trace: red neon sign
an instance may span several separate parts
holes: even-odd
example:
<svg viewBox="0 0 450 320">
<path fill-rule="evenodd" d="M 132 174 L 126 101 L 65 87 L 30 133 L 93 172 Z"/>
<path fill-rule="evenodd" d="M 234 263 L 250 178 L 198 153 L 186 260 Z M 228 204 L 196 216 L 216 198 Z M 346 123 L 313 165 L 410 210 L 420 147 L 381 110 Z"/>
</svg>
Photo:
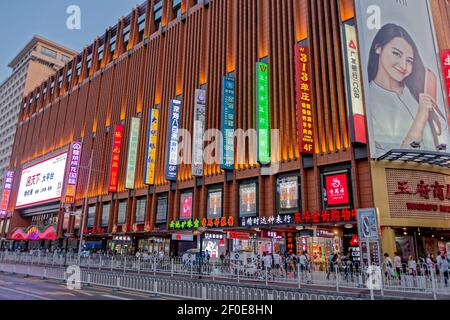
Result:
<svg viewBox="0 0 450 320">
<path fill-rule="evenodd" d="M 328 205 L 345 205 L 349 204 L 349 194 L 348 189 L 347 174 L 339 174 L 335 175 L 326 176 L 326 183 L 327 201 Z"/>
<path fill-rule="evenodd" d="M 297 110 L 298 141 L 300 148 L 300 154 L 314 154 L 313 137 L 313 125 L 312 104 L 312 100 L 310 72 L 310 59 L 309 48 L 301 46 L 298 43 L 295 47 L 295 68 L 296 82 Z"/>
<path fill-rule="evenodd" d="M 107 190 L 110 192 L 117 192 L 118 183 L 119 169 L 121 149 L 122 140 L 123 132 L 123 125 L 119 124 L 115 126 L 114 135 L 111 164 L 110 169 L 109 189 Z"/>
</svg>

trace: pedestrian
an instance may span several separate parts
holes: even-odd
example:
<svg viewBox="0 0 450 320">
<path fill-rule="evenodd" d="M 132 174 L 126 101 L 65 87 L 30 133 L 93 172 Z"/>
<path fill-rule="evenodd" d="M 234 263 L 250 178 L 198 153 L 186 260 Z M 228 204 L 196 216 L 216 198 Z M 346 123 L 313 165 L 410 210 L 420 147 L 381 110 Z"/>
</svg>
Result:
<svg viewBox="0 0 450 320">
<path fill-rule="evenodd" d="M 300 263 L 301 271 L 308 271 L 308 260 L 307 251 L 303 251 L 303 253 L 300 257 Z"/>
<path fill-rule="evenodd" d="M 408 259 L 408 268 L 409 274 L 415 277 L 417 273 L 417 264 L 415 260 L 414 260 L 412 255 L 410 255 Z"/>
<path fill-rule="evenodd" d="M 397 278 L 400 280 L 401 280 L 402 264 L 401 258 L 398 252 L 395 252 L 394 255 L 394 265 L 396 273 Z"/>
<path fill-rule="evenodd" d="M 385 275 L 388 280 L 390 280 L 393 274 L 393 265 L 392 260 L 389 255 L 390 254 L 386 253 L 384 254 L 385 260 L 385 265 L 386 269 L 385 271 Z"/>
<path fill-rule="evenodd" d="M 329 257 L 328 258 L 328 265 L 327 280 L 329 280 L 329 275 L 330 277 L 331 272 L 333 272 L 336 265 L 338 259 L 338 255 L 335 253 L 331 253 Z"/>
<path fill-rule="evenodd" d="M 280 272 L 281 261 L 281 257 L 279 253 L 280 252 L 275 252 L 275 254 L 273 254 L 273 259 L 274 263 L 275 273 L 277 276 Z"/>
<path fill-rule="evenodd" d="M 448 287 L 449 275 L 449 267 L 450 263 L 449 262 L 448 257 L 444 257 L 441 264 L 441 271 L 444 277 L 445 286 Z"/>
</svg>

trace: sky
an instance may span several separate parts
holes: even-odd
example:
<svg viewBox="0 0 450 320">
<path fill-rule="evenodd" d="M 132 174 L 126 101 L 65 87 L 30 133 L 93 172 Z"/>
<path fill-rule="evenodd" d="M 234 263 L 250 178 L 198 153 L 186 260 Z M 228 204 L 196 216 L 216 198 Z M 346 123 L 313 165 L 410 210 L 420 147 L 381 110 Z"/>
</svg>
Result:
<svg viewBox="0 0 450 320">
<path fill-rule="evenodd" d="M 79 52 L 87 45 L 91 44 L 96 36 L 101 36 L 109 26 L 117 24 L 119 17 L 128 15 L 135 5 L 145 2 L 145 0 L 0 0 L 0 7 L 0 83 L 11 74 L 11 70 L 7 65 L 32 38 L 35 33 Z M 81 30 L 76 30 L 67 29 L 66 22 L 71 15 L 65 12 L 70 5 L 75 5 L 80 8 L 81 16 Z"/>
</svg>

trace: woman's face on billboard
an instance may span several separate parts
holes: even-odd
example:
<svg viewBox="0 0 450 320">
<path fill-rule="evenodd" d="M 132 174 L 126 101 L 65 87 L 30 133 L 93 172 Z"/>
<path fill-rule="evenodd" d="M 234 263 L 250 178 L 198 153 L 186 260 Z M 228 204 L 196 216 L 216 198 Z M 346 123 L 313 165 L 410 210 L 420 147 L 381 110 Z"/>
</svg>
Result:
<svg viewBox="0 0 450 320">
<path fill-rule="evenodd" d="M 402 38 L 398 37 L 393 39 L 382 48 L 378 47 L 375 52 L 380 56 L 379 65 L 378 76 L 388 77 L 391 80 L 401 83 L 412 73 L 413 69 L 414 55 L 414 51 L 411 45 Z"/>
</svg>

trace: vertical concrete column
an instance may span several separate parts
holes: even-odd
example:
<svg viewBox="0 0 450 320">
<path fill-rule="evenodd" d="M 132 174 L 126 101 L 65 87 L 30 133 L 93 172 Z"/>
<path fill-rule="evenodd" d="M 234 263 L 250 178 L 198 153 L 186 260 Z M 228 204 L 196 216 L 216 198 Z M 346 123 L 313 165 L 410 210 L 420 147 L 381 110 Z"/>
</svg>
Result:
<svg viewBox="0 0 450 320">
<path fill-rule="evenodd" d="M 384 255 L 384 253 L 388 253 L 391 257 L 391 259 L 394 255 L 395 250 L 396 252 L 395 231 L 392 227 L 381 227 L 381 231 L 382 235 L 381 237 L 382 247 L 382 255 Z"/>
</svg>

